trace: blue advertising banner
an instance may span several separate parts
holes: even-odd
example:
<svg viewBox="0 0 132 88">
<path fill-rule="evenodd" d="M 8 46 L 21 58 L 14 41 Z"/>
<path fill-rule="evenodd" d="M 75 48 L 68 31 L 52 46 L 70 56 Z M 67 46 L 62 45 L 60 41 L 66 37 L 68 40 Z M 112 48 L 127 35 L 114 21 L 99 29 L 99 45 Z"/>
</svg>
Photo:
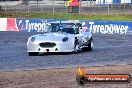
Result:
<svg viewBox="0 0 132 88">
<path fill-rule="evenodd" d="M 84 28 L 94 33 L 109 34 L 125 34 L 129 31 L 132 30 L 132 22 L 130 21 L 131 22 L 127 21 L 89 21 L 85 20 L 87 21 L 81 20 L 83 21 L 79 21 L 82 23 L 83 28 Z"/>
<path fill-rule="evenodd" d="M 16 24 L 19 30 L 21 30 L 23 32 L 40 32 L 44 30 L 45 30 L 46 26 L 45 24 L 47 21 L 48 20 L 40 19 L 29 19 L 17 18 L 16 20 Z"/>
<path fill-rule="evenodd" d="M 132 30 L 132 21 L 93 21 L 83 20 L 78 21 L 82 24 L 83 31 L 85 32 L 89 31 L 93 33 L 109 34 L 125 34 L 129 31 Z M 40 32 L 44 30 L 45 30 L 46 26 L 47 21 L 48 22 L 61 21 L 59 20 L 53 20 L 37 19 L 30 19 L 16 18 L 16 24 L 18 29 L 23 32 Z"/>
</svg>

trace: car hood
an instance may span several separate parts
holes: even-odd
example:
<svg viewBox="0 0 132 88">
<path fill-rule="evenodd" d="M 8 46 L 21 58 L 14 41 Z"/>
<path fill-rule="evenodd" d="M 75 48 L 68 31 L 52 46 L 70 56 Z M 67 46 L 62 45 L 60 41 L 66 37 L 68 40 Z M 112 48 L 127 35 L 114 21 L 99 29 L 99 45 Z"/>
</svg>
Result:
<svg viewBox="0 0 132 88">
<path fill-rule="evenodd" d="M 44 34 L 40 34 L 32 36 L 33 37 L 35 37 L 35 41 L 40 41 L 51 42 L 54 41 L 52 42 L 57 41 L 62 41 L 62 40 L 64 37 L 73 38 L 74 35 L 66 33 L 46 33 Z"/>
</svg>

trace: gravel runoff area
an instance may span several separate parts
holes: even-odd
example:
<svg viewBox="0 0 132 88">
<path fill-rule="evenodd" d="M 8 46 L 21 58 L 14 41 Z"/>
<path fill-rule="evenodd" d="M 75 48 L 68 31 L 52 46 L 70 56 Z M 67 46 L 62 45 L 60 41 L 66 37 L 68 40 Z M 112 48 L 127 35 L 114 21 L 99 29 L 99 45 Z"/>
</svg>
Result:
<svg viewBox="0 0 132 88">
<path fill-rule="evenodd" d="M 0 88 L 132 88 L 132 82 L 124 84 L 105 84 L 101 83 L 91 84 L 86 84 L 83 86 L 78 85 L 76 82 L 76 74 L 77 68 L 64 68 L 62 69 L 57 69 L 39 70 L 25 71 L 7 72 L 0 72 Z M 119 66 L 107 66 L 87 67 L 85 68 L 87 73 L 90 74 L 128 74 L 132 75 L 132 65 L 121 65 Z"/>
</svg>

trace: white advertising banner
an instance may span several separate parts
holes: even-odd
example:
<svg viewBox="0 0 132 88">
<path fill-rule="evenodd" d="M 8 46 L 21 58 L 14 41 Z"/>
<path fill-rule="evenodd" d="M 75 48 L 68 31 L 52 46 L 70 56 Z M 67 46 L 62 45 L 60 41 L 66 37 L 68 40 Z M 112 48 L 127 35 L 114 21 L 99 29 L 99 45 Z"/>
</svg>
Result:
<svg viewBox="0 0 132 88">
<path fill-rule="evenodd" d="M 0 18 L 0 31 L 6 31 L 7 25 L 7 18 Z"/>
</svg>

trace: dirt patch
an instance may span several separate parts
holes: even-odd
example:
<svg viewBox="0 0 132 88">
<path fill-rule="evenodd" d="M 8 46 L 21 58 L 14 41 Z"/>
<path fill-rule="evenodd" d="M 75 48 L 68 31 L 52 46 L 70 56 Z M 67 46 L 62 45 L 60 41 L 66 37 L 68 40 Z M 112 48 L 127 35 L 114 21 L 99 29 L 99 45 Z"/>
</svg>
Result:
<svg viewBox="0 0 132 88">
<path fill-rule="evenodd" d="M 25 71 L 7 72 L 0 72 L 0 88 L 81 88 L 83 87 L 78 85 L 77 86 L 76 79 L 76 72 L 77 68 L 65 68 L 61 69 L 55 69 L 41 70 Z M 87 73 L 92 74 L 128 74 L 132 75 L 132 65 L 122 65 L 118 66 L 111 66 L 93 67 L 87 67 L 85 68 Z M 83 86 L 85 88 L 85 87 L 94 88 L 132 88 L 132 81 L 131 83 L 125 84 L 87 84 Z"/>
</svg>

